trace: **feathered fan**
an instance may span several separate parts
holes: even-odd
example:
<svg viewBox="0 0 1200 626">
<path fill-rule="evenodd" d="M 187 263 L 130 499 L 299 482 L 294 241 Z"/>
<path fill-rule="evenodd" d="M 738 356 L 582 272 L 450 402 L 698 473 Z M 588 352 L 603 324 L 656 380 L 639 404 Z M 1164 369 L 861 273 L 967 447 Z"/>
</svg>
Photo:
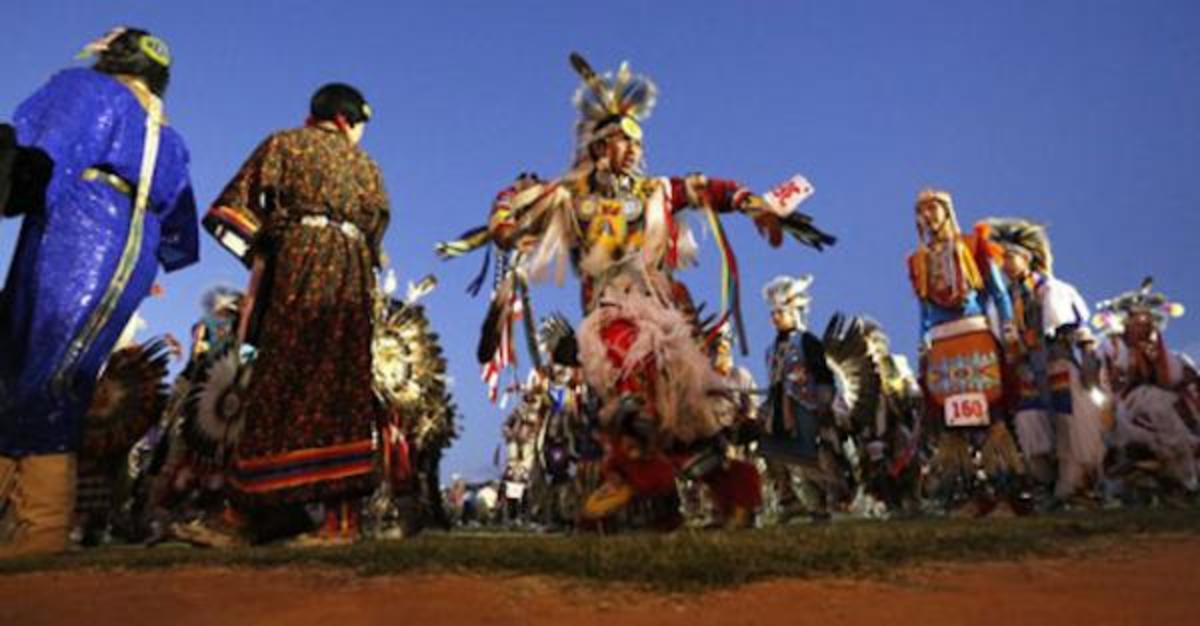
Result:
<svg viewBox="0 0 1200 626">
<path fill-rule="evenodd" d="M 835 377 L 839 397 L 835 405 L 838 421 L 857 433 L 866 430 L 874 430 L 881 397 L 882 383 L 878 365 L 872 357 L 865 327 L 861 318 L 849 317 L 837 312 L 830 320 L 824 333 L 826 360 Z"/>
<path fill-rule="evenodd" d="M 184 406 L 183 435 L 191 449 L 201 456 L 221 465 L 227 459 L 239 441 L 244 423 L 242 411 L 247 399 L 246 392 L 251 367 L 244 366 L 236 348 L 230 348 L 217 355 L 202 366 L 194 380 Z"/>
<path fill-rule="evenodd" d="M 84 422 L 82 456 L 91 459 L 102 459 L 127 453 L 137 440 L 160 418 L 167 399 L 167 386 L 165 380 L 168 373 L 169 349 L 167 343 L 159 337 L 142 344 L 120 350 L 111 355 L 96 388 Z"/>
</svg>

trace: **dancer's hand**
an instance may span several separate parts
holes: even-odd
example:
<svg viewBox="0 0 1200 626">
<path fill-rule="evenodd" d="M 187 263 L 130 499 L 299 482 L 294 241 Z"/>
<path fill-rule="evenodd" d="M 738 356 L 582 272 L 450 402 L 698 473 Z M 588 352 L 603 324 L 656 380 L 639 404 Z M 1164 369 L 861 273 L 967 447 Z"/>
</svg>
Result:
<svg viewBox="0 0 1200 626">
<path fill-rule="evenodd" d="M 760 235 L 766 239 L 771 247 L 776 248 L 780 246 L 782 242 L 782 226 L 780 218 L 770 211 L 759 211 L 753 217 L 755 225 Z"/>
</svg>

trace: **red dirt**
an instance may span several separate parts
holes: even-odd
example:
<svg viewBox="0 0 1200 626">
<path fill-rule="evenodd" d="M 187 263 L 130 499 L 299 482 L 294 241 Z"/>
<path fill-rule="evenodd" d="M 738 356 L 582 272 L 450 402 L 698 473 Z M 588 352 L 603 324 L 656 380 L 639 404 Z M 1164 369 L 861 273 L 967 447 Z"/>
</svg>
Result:
<svg viewBox="0 0 1200 626">
<path fill-rule="evenodd" d="M 1200 539 L 1190 537 L 1139 543 L 1134 549 L 1076 558 L 930 567 L 906 570 L 888 582 L 832 579 L 771 581 L 695 595 L 660 595 L 621 588 L 562 583 L 534 577 L 438 575 L 365 578 L 333 570 L 276 570 L 186 569 L 145 572 L 89 572 L 45 573 L 0 577 L 0 625 L 207 625 L 354 626 L 366 624 L 411 625 L 570 625 L 619 624 L 631 626 L 793 624 L 943 625 L 1064 626 L 1200 624 Z"/>
</svg>

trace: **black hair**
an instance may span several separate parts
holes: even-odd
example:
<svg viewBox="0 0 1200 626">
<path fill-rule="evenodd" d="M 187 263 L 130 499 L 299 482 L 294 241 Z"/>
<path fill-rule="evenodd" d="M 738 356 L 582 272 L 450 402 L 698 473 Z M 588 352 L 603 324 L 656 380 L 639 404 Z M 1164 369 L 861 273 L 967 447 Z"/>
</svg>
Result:
<svg viewBox="0 0 1200 626">
<path fill-rule="evenodd" d="M 370 119 L 370 112 L 362 93 L 352 86 L 342 83 L 329 83 L 319 88 L 312 97 L 310 104 L 310 116 L 317 121 L 332 121 L 340 115 L 350 126 Z"/>
<path fill-rule="evenodd" d="M 154 58 L 144 50 L 143 38 L 152 38 L 151 34 L 144 29 L 129 28 L 110 43 L 105 51 L 100 52 L 93 69 L 111 75 L 131 75 L 143 80 L 152 93 L 160 97 L 164 96 L 170 77 L 169 57 L 164 45 L 159 58 Z M 162 45 L 161 39 L 153 38 L 155 42 Z"/>
</svg>

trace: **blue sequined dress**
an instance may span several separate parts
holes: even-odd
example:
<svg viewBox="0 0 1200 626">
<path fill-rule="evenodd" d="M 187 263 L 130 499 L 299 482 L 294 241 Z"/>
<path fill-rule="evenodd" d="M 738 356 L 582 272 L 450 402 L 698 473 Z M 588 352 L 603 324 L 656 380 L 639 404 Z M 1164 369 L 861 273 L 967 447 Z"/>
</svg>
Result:
<svg viewBox="0 0 1200 626">
<path fill-rule="evenodd" d="M 20 145 L 43 150 L 55 164 L 46 195 L 46 209 L 25 215 L 0 301 L 0 455 L 15 457 L 71 451 L 77 447 L 81 423 L 98 374 L 129 318 L 150 290 L 160 265 L 169 272 L 198 261 L 197 215 L 188 170 L 188 153 L 180 135 L 164 124 L 140 242 L 125 259 L 126 242 L 131 233 L 133 197 L 109 176 L 84 176 L 88 169 L 102 170 L 136 186 L 141 166 L 147 114 L 132 88 L 110 76 L 87 68 L 63 70 L 18 107 L 14 121 Z M 114 280 L 122 263 L 133 265 L 127 281 Z M 117 299 L 103 307 L 104 295 L 111 290 Z M 90 323 L 98 329 L 91 335 L 83 331 Z"/>
</svg>

